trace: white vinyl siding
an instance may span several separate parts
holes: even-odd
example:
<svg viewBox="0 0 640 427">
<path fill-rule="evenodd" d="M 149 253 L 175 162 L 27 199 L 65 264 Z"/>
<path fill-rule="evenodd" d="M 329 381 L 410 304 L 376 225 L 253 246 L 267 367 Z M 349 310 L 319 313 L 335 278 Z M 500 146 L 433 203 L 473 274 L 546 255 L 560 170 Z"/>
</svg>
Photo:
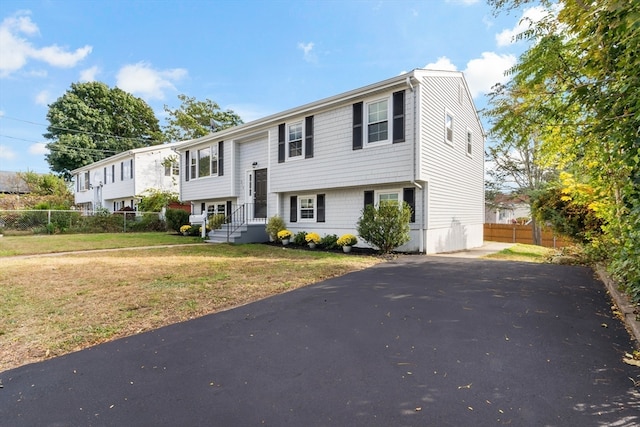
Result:
<svg viewBox="0 0 640 427">
<path fill-rule="evenodd" d="M 446 143 L 441 142 L 447 138 L 446 113 L 452 117 L 452 138 L 455 143 L 457 129 L 469 129 L 472 137 L 472 152 L 484 152 L 481 124 L 475 114 L 471 98 L 465 95 L 462 103 L 458 102 L 459 90 L 459 79 L 444 76 L 424 78 L 420 87 L 421 124 L 419 129 L 421 142 L 419 179 L 428 183 L 428 192 L 427 248 L 427 252 L 442 252 L 482 245 L 482 226 L 484 218 L 484 156 L 467 156 L 466 132 L 459 135 L 459 141 L 466 140 L 464 145 L 458 144 L 457 149 L 453 149 Z"/>
<path fill-rule="evenodd" d="M 407 132 L 404 143 L 390 144 L 391 128 L 388 132 L 387 143 L 378 142 L 366 145 L 368 149 L 360 150 L 352 150 L 353 113 L 352 102 L 314 114 L 314 157 L 298 162 L 278 163 L 277 150 L 277 127 L 271 128 L 270 137 L 270 184 L 272 192 L 302 191 L 325 188 L 337 188 L 345 186 L 370 185 L 399 182 L 410 182 L 413 175 L 413 132 Z M 413 109 L 409 107 L 413 101 L 413 92 L 407 91 L 405 98 L 405 129 L 410 129 L 414 122 Z M 402 87 L 389 90 L 386 100 L 390 100 L 392 92 Z M 382 99 L 378 97 L 371 100 Z"/>
</svg>

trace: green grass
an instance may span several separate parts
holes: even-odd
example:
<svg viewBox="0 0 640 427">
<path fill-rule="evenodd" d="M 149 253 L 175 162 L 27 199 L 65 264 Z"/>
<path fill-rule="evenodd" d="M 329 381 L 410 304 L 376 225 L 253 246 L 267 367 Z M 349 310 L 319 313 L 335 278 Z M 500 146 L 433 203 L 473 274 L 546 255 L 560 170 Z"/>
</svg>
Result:
<svg viewBox="0 0 640 427">
<path fill-rule="evenodd" d="M 114 233 L 80 234 L 40 235 L 16 236 L 8 236 L 0 237 L 0 257 L 63 252 L 102 249 L 169 245 L 202 242 L 200 238 L 160 232 L 151 232 L 147 233 Z"/>
<path fill-rule="evenodd" d="M 502 260 L 532 262 L 541 263 L 548 262 L 552 254 L 554 254 L 556 250 L 540 246 L 521 244 L 516 244 L 511 247 L 494 254 L 487 255 L 486 258 Z"/>
</svg>

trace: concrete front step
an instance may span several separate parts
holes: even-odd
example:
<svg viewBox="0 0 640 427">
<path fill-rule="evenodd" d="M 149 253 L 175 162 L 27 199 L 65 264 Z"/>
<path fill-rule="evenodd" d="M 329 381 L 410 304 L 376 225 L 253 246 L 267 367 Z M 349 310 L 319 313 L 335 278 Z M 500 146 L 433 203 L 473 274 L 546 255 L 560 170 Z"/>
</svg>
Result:
<svg viewBox="0 0 640 427">
<path fill-rule="evenodd" d="M 228 227 L 236 228 L 236 226 L 232 226 L 228 224 L 223 225 L 221 229 L 210 232 L 208 238 L 205 242 L 210 243 L 262 243 L 268 241 L 268 236 L 265 229 L 265 224 L 261 223 L 257 223 L 255 224 L 244 224 L 237 228 L 227 237 Z"/>
</svg>

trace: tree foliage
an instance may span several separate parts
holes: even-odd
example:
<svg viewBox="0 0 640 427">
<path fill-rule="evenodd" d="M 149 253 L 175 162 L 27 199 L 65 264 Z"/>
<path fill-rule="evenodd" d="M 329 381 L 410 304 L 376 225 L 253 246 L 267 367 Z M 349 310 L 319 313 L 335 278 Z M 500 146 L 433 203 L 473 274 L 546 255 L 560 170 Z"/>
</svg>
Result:
<svg viewBox="0 0 640 427">
<path fill-rule="evenodd" d="M 405 201 L 402 206 L 398 206 L 397 202 L 387 201 L 382 201 L 379 206 L 367 205 L 363 210 L 362 215 L 357 224 L 357 230 L 360 237 L 367 242 L 379 249 L 381 253 L 385 254 L 406 243 L 410 240 L 410 230 L 411 208 Z"/>
<path fill-rule="evenodd" d="M 106 84 L 97 82 L 73 83 L 68 91 L 49 106 L 47 118 L 50 123 L 44 137 L 51 141 L 46 145 L 50 152 L 46 157 L 52 171 L 57 172 L 66 178 L 70 178 L 70 171 L 127 150 L 158 144 L 162 143 L 162 135 L 158 121 L 153 111 L 143 100 L 117 88 L 110 89 Z"/>
<path fill-rule="evenodd" d="M 533 43 L 512 71 L 514 87 L 536 95 L 529 104 L 523 106 L 527 113 L 538 117 L 535 121 L 542 133 L 541 153 L 544 161 L 562 169 L 577 182 L 591 188 L 591 192 L 581 192 L 578 186 L 562 186 L 561 191 L 573 200 L 578 198 L 601 222 L 602 236 L 593 239 L 590 244 L 606 247 L 612 273 L 619 278 L 632 296 L 640 299 L 640 167 L 640 72 L 640 57 L 637 50 L 640 45 L 640 1 L 602 0 L 595 2 L 560 1 L 557 15 L 552 14 L 519 36 Z M 549 5 L 549 1 L 537 2 L 530 0 L 489 0 L 499 10 L 511 10 L 534 2 Z"/>
<path fill-rule="evenodd" d="M 163 208 L 165 208 L 172 202 L 178 202 L 178 195 L 176 192 L 161 190 L 152 188 L 147 190 L 140 196 L 140 200 L 138 204 L 138 210 L 144 212 L 161 212 Z"/>
<path fill-rule="evenodd" d="M 242 119 L 236 113 L 231 110 L 221 110 L 218 104 L 208 99 L 204 101 L 198 101 L 194 98 L 182 94 L 177 96 L 181 102 L 181 106 L 176 109 L 172 109 L 165 105 L 164 110 L 168 115 L 166 120 L 168 125 L 164 127 L 164 132 L 165 136 L 168 141 L 180 141 L 202 137 L 212 132 L 211 121 L 216 125 L 214 131 L 217 131 L 238 125 L 243 123 Z"/>
</svg>

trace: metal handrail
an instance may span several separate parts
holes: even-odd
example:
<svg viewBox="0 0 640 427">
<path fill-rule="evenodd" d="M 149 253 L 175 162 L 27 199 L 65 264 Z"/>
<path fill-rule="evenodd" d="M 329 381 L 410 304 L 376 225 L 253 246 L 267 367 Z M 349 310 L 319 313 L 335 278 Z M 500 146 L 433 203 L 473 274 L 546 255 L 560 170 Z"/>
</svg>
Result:
<svg viewBox="0 0 640 427">
<path fill-rule="evenodd" d="M 225 217 L 225 223 L 227 226 L 227 243 L 231 242 L 230 241 L 230 236 L 237 230 L 244 225 L 248 223 L 248 213 L 253 211 L 252 206 L 253 208 L 254 204 L 248 203 L 244 203 L 244 204 L 237 206 L 235 210 Z M 264 218 L 265 224 L 268 218 Z"/>
</svg>

